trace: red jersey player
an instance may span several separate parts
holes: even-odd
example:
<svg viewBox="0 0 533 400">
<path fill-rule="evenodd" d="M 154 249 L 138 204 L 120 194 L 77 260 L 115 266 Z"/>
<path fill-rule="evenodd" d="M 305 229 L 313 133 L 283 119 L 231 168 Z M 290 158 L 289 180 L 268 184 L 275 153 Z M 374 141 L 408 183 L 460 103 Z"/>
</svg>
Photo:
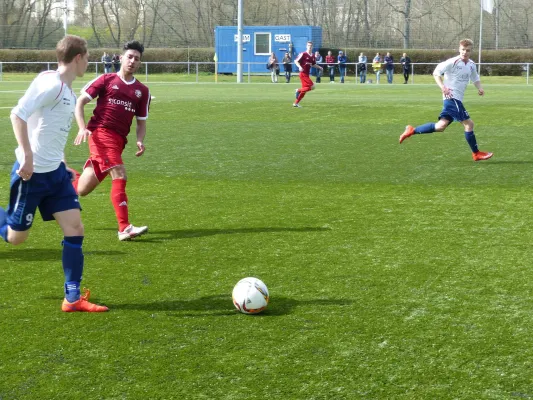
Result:
<svg viewBox="0 0 533 400">
<path fill-rule="evenodd" d="M 125 167 L 122 160 L 122 152 L 125 147 L 132 122 L 134 116 L 137 120 L 136 139 L 137 151 L 135 156 L 140 156 L 145 152 L 144 140 L 146 132 L 146 123 L 151 96 L 148 88 L 137 80 L 133 75 L 139 67 L 144 49 L 143 45 L 137 41 L 130 41 L 124 45 L 121 57 L 121 68 L 119 72 L 102 75 L 87 84 L 83 89 L 76 105 L 75 117 L 79 127 L 79 132 L 74 142 L 76 146 L 89 139 L 90 156 L 85 164 L 82 175 L 74 181 L 74 185 L 79 195 L 84 196 L 90 193 L 110 174 L 112 179 L 111 200 L 114 207 L 119 227 L 118 236 L 119 240 L 128 240 L 134 237 L 142 235 L 148 231 L 148 226 L 136 227 L 129 222 L 128 211 L 128 201 L 125 188 L 127 179 Z M 90 120 L 86 126 L 85 121 L 84 106 L 94 98 L 98 98 L 96 107 Z"/>
<path fill-rule="evenodd" d="M 295 60 L 295 64 L 299 69 L 299 76 L 301 81 L 302 87 L 296 90 L 296 100 L 293 106 L 296 107 L 302 107 L 298 104 L 303 98 L 307 92 L 314 89 L 314 84 L 310 78 L 310 71 L 311 67 L 314 67 L 323 70 L 323 69 L 320 65 L 316 64 L 316 60 L 314 55 L 312 51 L 313 46 L 313 42 L 308 41 L 306 51 L 299 54 Z"/>
</svg>

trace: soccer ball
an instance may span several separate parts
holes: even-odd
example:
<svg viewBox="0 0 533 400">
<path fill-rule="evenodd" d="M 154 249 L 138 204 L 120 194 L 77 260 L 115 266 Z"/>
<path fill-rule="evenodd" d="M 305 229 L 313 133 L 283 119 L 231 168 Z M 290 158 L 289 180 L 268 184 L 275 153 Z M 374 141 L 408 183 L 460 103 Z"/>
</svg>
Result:
<svg viewBox="0 0 533 400">
<path fill-rule="evenodd" d="M 245 314 L 256 314 L 261 312 L 267 307 L 269 300 L 269 293 L 265 284 L 259 279 L 252 277 L 246 277 L 248 278 L 241 279 L 235 286 L 232 293 L 232 297 L 234 305 L 239 311 Z"/>
</svg>

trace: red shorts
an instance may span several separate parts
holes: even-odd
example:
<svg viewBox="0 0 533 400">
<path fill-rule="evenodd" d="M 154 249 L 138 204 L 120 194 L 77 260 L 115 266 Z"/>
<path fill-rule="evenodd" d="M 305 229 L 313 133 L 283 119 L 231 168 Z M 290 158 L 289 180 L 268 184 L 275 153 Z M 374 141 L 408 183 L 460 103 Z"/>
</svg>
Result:
<svg viewBox="0 0 533 400">
<path fill-rule="evenodd" d="M 90 157 L 84 165 L 84 169 L 91 165 L 97 178 L 100 182 L 106 177 L 111 169 L 124 163 L 121 156 L 127 142 L 126 138 L 111 131 L 104 128 L 98 128 L 93 131 L 89 138 Z"/>
<path fill-rule="evenodd" d="M 310 91 L 314 84 L 311 79 L 309 75 L 303 72 L 300 72 L 299 75 L 300 81 L 301 79 L 302 88 L 305 89 L 307 89 L 303 91 Z"/>
</svg>

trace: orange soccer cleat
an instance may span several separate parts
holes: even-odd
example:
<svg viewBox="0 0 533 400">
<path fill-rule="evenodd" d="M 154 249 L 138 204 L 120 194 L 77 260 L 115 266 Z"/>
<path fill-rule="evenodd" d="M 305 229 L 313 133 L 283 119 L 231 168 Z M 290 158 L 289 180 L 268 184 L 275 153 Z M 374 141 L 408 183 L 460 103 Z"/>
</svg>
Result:
<svg viewBox="0 0 533 400">
<path fill-rule="evenodd" d="M 88 301 L 90 296 L 90 290 L 84 287 L 85 294 L 79 298 L 76 302 L 71 303 L 64 299 L 62 306 L 62 312 L 105 312 L 109 310 L 108 307 L 95 304 Z"/>
<path fill-rule="evenodd" d="M 415 129 L 413 126 L 407 125 L 404 132 L 402 134 L 399 139 L 399 140 L 400 145 L 403 141 L 411 136 L 415 133 Z"/>
<path fill-rule="evenodd" d="M 479 151 L 475 153 L 472 153 L 472 157 L 474 161 L 488 160 L 489 159 L 493 156 L 493 153 L 489 152 L 485 152 Z"/>
</svg>

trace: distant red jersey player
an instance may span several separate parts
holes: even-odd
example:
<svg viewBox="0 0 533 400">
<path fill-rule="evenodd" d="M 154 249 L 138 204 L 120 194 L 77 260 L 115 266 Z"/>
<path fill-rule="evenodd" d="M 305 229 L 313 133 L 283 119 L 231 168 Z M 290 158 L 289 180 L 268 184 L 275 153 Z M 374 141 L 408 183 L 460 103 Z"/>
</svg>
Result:
<svg viewBox="0 0 533 400">
<path fill-rule="evenodd" d="M 311 67 L 314 67 L 323 70 L 323 69 L 320 65 L 316 64 L 316 59 L 314 55 L 312 50 L 313 46 L 313 42 L 308 41 L 306 51 L 299 54 L 295 60 L 295 64 L 299 69 L 299 77 L 301 81 L 302 87 L 296 90 L 296 100 L 293 106 L 296 107 L 302 107 L 298 104 L 303 98 L 307 92 L 314 89 L 314 84 L 310 78 L 310 71 Z"/>
<path fill-rule="evenodd" d="M 136 117 L 137 123 L 136 134 L 137 156 L 141 156 L 145 151 L 144 140 L 146 133 L 146 124 L 151 96 L 148 88 L 137 80 L 133 75 L 139 68 L 144 47 L 137 40 L 125 43 L 121 57 L 121 68 L 119 72 L 102 75 L 87 84 L 83 89 L 76 105 L 75 117 L 80 130 L 73 144 L 78 145 L 89 140 L 90 156 L 84 166 L 83 172 L 73 183 L 79 195 L 84 196 L 92 192 L 109 174 L 112 179 L 111 200 L 114 207 L 118 223 L 118 237 L 121 242 L 148 232 L 148 226 L 136 227 L 129 222 L 128 207 L 128 199 L 125 191 L 127 178 L 122 153 L 126 145 L 133 118 Z M 87 125 L 85 123 L 84 106 L 94 98 L 98 98 L 93 114 Z"/>
</svg>

